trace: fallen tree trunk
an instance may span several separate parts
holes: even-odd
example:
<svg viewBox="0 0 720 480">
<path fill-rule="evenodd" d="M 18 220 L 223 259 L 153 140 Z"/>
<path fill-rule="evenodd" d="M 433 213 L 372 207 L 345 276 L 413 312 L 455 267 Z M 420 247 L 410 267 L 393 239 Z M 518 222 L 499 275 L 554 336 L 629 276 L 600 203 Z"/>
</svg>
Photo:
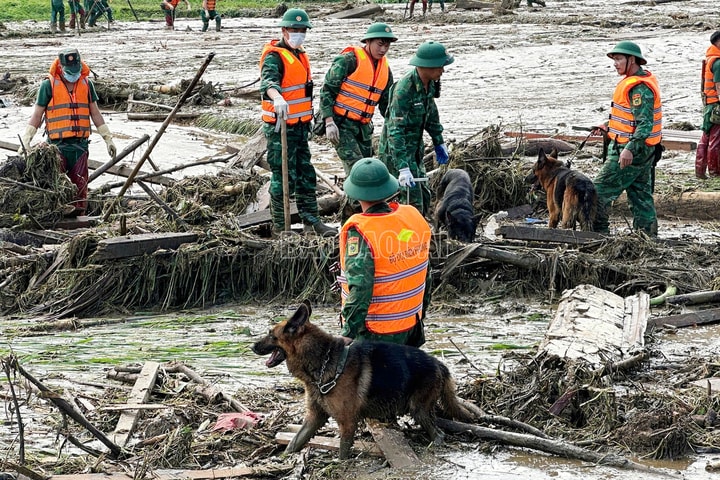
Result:
<svg viewBox="0 0 720 480">
<path fill-rule="evenodd" d="M 471 433 L 481 439 L 496 441 L 512 446 L 537 450 L 567 458 L 573 458 L 601 465 L 637 470 L 658 472 L 655 470 L 618 455 L 594 452 L 572 444 L 555 439 L 541 438 L 531 435 L 501 431 L 475 425 L 438 418 L 437 425 L 444 430 L 453 433 Z"/>
<path fill-rule="evenodd" d="M 720 302 L 720 291 L 711 290 L 709 291 L 700 291 L 666 297 L 665 301 L 667 304 L 680 305 L 691 305 Z"/>
</svg>

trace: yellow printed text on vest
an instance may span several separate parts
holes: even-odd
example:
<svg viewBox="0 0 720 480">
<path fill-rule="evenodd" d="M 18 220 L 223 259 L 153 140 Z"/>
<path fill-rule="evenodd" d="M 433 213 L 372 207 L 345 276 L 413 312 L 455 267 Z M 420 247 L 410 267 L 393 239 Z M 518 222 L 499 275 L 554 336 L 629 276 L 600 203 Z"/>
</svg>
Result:
<svg viewBox="0 0 720 480">
<path fill-rule="evenodd" d="M 288 115 L 287 124 L 291 125 L 301 122 L 306 123 L 311 121 L 313 113 L 312 108 L 312 99 L 309 95 L 308 87 L 311 83 L 311 74 L 308 56 L 302 51 L 297 57 L 288 49 L 276 46 L 279 40 L 274 40 L 264 46 L 260 60 L 261 69 L 267 55 L 271 52 L 277 53 L 283 63 L 283 77 L 281 81 L 281 94 L 288 104 Z M 276 124 L 276 119 L 273 101 L 268 98 L 262 98 L 262 120 L 271 124 Z"/>
<path fill-rule="evenodd" d="M 375 269 L 373 292 L 365 322 L 366 330 L 378 334 L 393 334 L 410 330 L 422 315 L 423 300 L 428 264 L 431 232 L 428 224 L 415 207 L 391 203 L 391 213 L 375 214 L 360 213 L 352 216 L 343 226 L 340 237 L 340 251 L 341 275 L 337 278 L 342 288 L 342 303 L 344 304 L 349 293 L 347 278 L 345 277 L 346 263 L 345 254 L 349 228 L 356 228 L 371 250 Z"/>
<path fill-rule="evenodd" d="M 342 53 L 354 52 L 357 62 L 357 68 L 343 80 L 333 108 L 335 114 L 366 124 L 370 122 L 380 98 L 388 83 L 389 71 L 387 60 L 384 56 L 377 62 L 377 67 L 362 47 L 347 47 Z"/>
<path fill-rule="evenodd" d="M 641 83 L 645 84 L 652 90 L 654 95 L 653 116 L 653 126 L 650 134 L 645 141 L 646 145 L 650 146 L 659 144 L 662 138 L 662 105 L 659 85 L 655 76 L 649 72 L 642 76 L 637 75 L 624 77 L 617 85 L 613 97 L 608 125 L 608 136 L 619 144 L 625 144 L 629 142 L 636 128 L 636 122 L 632 113 L 629 92 L 635 86 Z"/>
</svg>

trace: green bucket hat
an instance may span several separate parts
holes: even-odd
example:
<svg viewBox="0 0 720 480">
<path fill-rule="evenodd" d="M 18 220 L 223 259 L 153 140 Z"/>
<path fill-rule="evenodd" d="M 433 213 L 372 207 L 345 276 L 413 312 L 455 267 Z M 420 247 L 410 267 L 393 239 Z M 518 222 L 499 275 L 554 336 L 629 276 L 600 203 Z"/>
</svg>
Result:
<svg viewBox="0 0 720 480">
<path fill-rule="evenodd" d="M 620 54 L 632 56 L 636 57 L 638 65 L 645 65 L 647 62 L 643 56 L 640 47 L 636 43 L 629 41 L 620 41 L 610 52 L 606 53 L 609 58 L 613 54 Z"/>
<path fill-rule="evenodd" d="M 303 9 L 293 8 L 287 10 L 283 16 L 281 21 L 278 26 L 282 27 L 297 28 L 312 28 L 312 24 L 310 23 L 308 14 Z"/>
<path fill-rule="evenodd" d="M 448 54 L 445 47 L 441 43 L 433 41 L 427 41 L 420 45 L 415 55 L 411 59 L 409 63 L 411 65 L 419 67 L 434 68 L 443 67 L 454 62 L 454 57 Z"/>
<path fill-rule="evenodd" d="M 58 56 L 63 70 L 70 74 L 76 74 L 80 72 L 82 68 L 81 58 L 79 53 L 77 49 L 73 48 L 69 48 L 61 51 Z"/>
<path fill-rule="evenodd" d="M 383 200 L 390 197 L 398 191 L 399 185 L 397 179 L 390 174 L 385 164 L 377 158 L 364 158 L 357 161 L 353 166 L 348 176 L 343 183 L 343 187 L 346 193 L 350 198 L 369 202 Z"/>
<path fill-rule="evenodd" d="M 391 29 L 386 23 L 374 23 L 369 26 L 364 36 L 361 40 L 364 44 L 367 40 L 380 38 L 381 39 L 388 39 L 392 42 L 397 41 L 397 37 L 393 33 Z"/>
</svg>

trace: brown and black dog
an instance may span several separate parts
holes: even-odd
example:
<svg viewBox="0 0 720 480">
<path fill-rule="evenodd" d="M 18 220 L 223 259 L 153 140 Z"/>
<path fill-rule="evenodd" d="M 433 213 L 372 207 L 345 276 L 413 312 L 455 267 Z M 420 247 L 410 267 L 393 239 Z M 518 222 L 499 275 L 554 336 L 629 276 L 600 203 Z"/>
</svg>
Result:
<svg viewBox="0 0 720 480">
<path fill-rule="evenodd" d="M 482 413 L 478 407 L 457 397 L 454 382 L 447 367 L 438 360 L 418 348 L 384 342 L 354 342 L 347 347 L 342 337 L 330 335 L 309 321 L 311 306 L 306 300 L 290 318 L 279 323 L 253 345 L 252 350 L 259 355 L 271 355 L 266 364 L 270 369 L 285 361 L 291 374 L 305 384 L 306 415 L 301 428 L 285 449 L 290 453 L 300 451 L 331 416 L 336 420 L 340 431 L 340 459 L 348 458 L 359 420 L 366 418 L 393 420 L 398 416 L 409 414 L 420 424 L 435 443 L 442 443 L 443 435 L 436 425 L 435 408 L 440 402 L 442 415 L 465 421 L 472 421 Z"/>
<path fill-rule="evenodd" d="M 594 184 L 587 176 L 576 170 L 572 170 L 561 161 L 557 160 L 557 153 L 555 149 L 548 155 L 540 148 L 538 159 L 525 179 L 527 183 L 540 185 L 546 193 L 546 200 L 549 213 L 549 228 L 556 228 L 560 222 L 562 228 L 571 228 L 575 231 L 578 221 L 582 231 L 592 231 L 597 208 L 597 194 Z"/>
</svg>

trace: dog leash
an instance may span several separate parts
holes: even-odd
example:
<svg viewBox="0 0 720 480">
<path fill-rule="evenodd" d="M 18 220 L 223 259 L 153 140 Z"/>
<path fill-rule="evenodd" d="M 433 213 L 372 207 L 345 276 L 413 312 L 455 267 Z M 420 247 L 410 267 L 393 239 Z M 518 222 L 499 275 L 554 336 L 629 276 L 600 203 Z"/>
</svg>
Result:
<svg viewBox="0 0 720 480">
<path fill-rule="evenodd" d="M 410 189 L 413 188 L 409 186 L 404 188 L 406 188 L 407 195 L 406 204 L 410 205 Z M 413 181 L 417 183 L 418 182 L 427 182 L 429 179 L 426 177 L 422 177 L 418 178 L 413 178 Z"/>
<path fill-rule="evenodd" d="M 328 356 L 321 370 L 320 377 L 317 383 L 321 395 L 325 395 L 329 393 L 336 385 L 338 379 L 343 372 L 345 367 L 348 355 L 349 350 L 349 346 L 344 346 L 343 350 L 337 364 L 336 369 L 336 373 L 333 379 L 323 384 L 319 383 L 324 374 L 325 367 L 330 357 L 330 352 L 328 352 Z"/>
</svg>

